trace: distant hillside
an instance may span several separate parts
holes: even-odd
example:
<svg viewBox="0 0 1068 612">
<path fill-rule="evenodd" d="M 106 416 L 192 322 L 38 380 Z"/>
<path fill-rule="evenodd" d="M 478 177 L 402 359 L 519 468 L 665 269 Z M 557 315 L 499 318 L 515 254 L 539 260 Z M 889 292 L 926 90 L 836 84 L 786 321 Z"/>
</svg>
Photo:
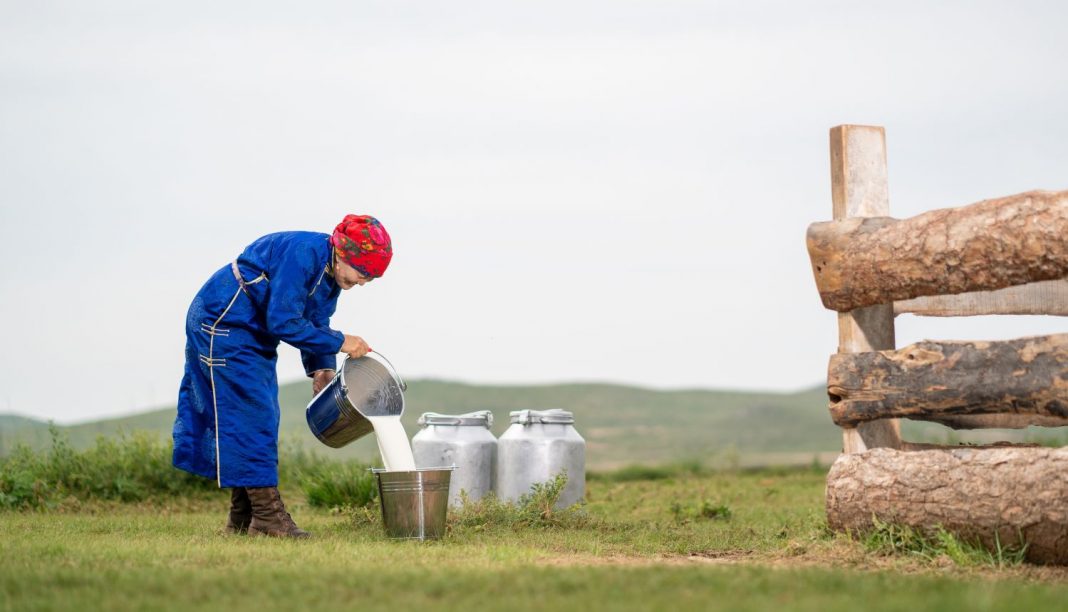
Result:
<svg viewBox="0 0 1068 612">
<path fill-rule="evenodd" d="M 481 386 L 431 380 L 409 381 L 404 422 L 410 436 L 419 431 L 415 421 L 422 412 L 456 413 L 487 409 L 494 412 L 493 434 L 500 435 L 508 426 L 508 411 L 527 409 L 563 408 L 575 412 L 577 430 L 587 439 L 589 466 L 597 470 L 637 463 L 647 464 L 696 459 L 714 463 L 771 464 L 809 462 L 818 453 L 824 453 L 824 459 L 840 449 L 840 434 L 827 415 L 825 391 L 821 388 L 786 394 L 731 391 L 694 390 L 660 391 L 609 384 L 573 384 L 530 386 Z M 377 459 L 377 446 L 370 436 L 337 451 L 320 444 L 307 428 L 303 412 L 310 397 L 310 384 L 303 381 L 280 386 L 282 444 L 297 444 L 308 450 L 368 460 Z M 173 407 L 138 415 L 58 428 L 67 434 L 75 446 L 88 446 L 98 435 L 114 435 L 121 431 L 147 430 L 169 438 L 174 416 Z M 0 415 L 0 454 L 19 442 L 38 447 L 48 444 L 48 424 L 12 415 Z M 918 441 L 966 440 L 939 426 L 906 422 L 904 428 L 907 439 Z M 1011 437 L 1034 439 L 1042 433 L 1024 432 Z M 998 440 L 1010 438 L 997 431 Z M 991 432 L 972 434 L 989 437 Z"/>
</svg>

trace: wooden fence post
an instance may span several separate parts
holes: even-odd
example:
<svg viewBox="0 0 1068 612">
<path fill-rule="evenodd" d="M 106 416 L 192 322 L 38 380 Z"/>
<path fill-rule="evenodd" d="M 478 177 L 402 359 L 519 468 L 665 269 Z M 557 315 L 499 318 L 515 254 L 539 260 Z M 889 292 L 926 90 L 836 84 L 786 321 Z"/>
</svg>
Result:
<svg viewBox="0 0 1068 612">
<path fill-rule="evenodd" d="M 834 221 L 855 217 L 889 216 L 888 180 L 884 128 L 875 126 L 843 125 L 832 128 L 830 133 L 833 215 Z M 858 309 L 838 314 L 839 334 L 838 353 L 851 353 L 895 349 L 895 343 L 893 303 L 888 303 Z M 896 418 L 859 424 L 856 428 L 843 428 L 843 453 L 850 454 L 877 447 L 901 448 L 900 426 Z"/>
</svg>

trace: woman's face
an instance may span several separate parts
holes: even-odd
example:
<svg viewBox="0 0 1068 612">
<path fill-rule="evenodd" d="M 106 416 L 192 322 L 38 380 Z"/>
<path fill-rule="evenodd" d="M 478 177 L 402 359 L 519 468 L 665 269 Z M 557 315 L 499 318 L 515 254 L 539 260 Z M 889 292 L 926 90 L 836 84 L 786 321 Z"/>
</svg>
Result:
<svg viewBox="0 0 1068 612">
<path fill-rule="evenodd" d="M 364 275 L 339 258 L 335 252 L 334 259 L 334 278 L 341 289 L 346 290 L 358 285 L 361 286 L 373 280 L 373 278 Z"/>
</svg>

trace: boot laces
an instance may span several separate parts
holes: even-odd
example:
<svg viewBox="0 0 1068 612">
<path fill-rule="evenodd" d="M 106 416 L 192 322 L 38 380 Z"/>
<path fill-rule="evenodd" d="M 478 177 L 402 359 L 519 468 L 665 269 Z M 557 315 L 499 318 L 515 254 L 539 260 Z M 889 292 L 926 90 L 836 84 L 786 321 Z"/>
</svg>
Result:
<svg viewBox="0 0 1068 612">
<path fill-rule="evenodd" d="M 278 509 L 280 513 L 284 518 L 284 522 L 289 529 L 289 530 L 293 530 L 298 529 L 290 514 L 285 507 L 284 502 L 283 503 L 279 497 L 279 507 Z"/>
</svg>

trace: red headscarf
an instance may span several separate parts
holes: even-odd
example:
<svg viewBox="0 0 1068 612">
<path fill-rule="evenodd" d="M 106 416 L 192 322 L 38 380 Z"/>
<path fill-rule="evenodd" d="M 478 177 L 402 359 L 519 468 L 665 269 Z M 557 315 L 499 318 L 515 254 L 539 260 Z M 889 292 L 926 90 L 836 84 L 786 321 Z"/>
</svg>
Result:
<svg viewBox="0 0 1068 612">
<path fill-rule="evenodd" d="M 341 259 L 365 276 L 376 278 L 383 275 L 392 257 L 391 241 L 389 235 L 379 221 L 372 216 L 348 214 L 336 227 L 330 239 L 331 244 L 338 250 Z"/>
</svg>

